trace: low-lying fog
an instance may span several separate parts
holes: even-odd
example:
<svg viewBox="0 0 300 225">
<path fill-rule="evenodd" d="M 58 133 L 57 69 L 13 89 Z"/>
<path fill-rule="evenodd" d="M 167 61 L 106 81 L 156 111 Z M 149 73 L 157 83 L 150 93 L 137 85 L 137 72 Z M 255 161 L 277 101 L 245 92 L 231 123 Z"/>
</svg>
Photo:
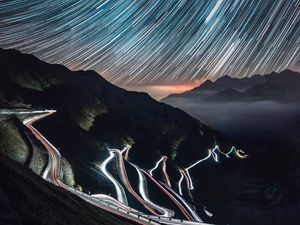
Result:
<svg viewBox="0 0 300 225">
<path fill-rule="evenodd" d="M 204 102 L 196 102 L 184 100 L 173 101 L 173 99 L 171 104 L 184 110 L 205 124 L 222 132 L 236 141 L 240 143 L 245 144 L 249 147 L 256 147 L 258 151 L 264 150 L 269 147 L 271 141 L 276 147 L 276 143 L 285 144 L 291 146 L 300 146 L 300 102 L 287 104 L 273 101 L 243 102 L 210 103 Z"/>
</svg>

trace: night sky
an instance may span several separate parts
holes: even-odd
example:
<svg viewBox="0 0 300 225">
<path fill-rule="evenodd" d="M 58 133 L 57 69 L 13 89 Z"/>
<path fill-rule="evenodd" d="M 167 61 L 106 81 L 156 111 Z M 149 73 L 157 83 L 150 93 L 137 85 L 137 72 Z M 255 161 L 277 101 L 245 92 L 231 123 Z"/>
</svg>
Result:
<svg viewBox="0 0 300 225">
<path fill-rule="evenodd" d="M 168 93 L 182 91 L 197 85 L 208 78 L 213 80 L 223 75 L 229 74 L 235 77 L 243 77 L 255 74 L 264 74 L 273 71 L 280 71 L 288 68 L 300 72 L 300 0 L 63 0 L 7 0 L 0 0 L 0 47 L 18 49 L 26 53 L 30 53 L 48 62 L 63 64 L 71 69 L 93 69 L 114 84 L 130 89 L 149 91 L 155 97 L 159 98 Z"/>
</svg>

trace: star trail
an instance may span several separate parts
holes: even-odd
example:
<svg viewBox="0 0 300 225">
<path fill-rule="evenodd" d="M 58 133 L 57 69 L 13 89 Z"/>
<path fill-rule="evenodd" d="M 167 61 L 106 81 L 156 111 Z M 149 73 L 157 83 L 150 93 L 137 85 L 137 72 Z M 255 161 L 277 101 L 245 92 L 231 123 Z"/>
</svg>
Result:
<svg viewBox="0 0 300 225">
<path fill-rule="evenodd" d="M 0 47 L 18 49 L 23 52 L 33 54 L 47 62 L 63 64 L 71 69 L 93 69 L 111 82 L 124 87 L 163 84 L 187 84 L 207 79 L 215 79 L 227 73 L 234 77 L 244 77 L 253 74 L 264 74 L 273 71 L 280 71 L 285 69 L 300 70 L 300 0 L 150 0 L 88 0 L 68 0 L 64 1 L 56 0 L 37 0 L 33 1 L 13 0 L 1 0 L 0 5 Z"/>
</svg>

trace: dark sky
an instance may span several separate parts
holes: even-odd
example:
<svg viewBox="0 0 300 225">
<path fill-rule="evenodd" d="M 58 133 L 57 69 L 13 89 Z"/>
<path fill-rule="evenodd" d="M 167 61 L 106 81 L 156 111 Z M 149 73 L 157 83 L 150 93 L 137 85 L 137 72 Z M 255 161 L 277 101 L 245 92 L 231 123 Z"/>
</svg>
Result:
<svg viewBox="0 0 300 225">
<path fill-rule="evenodd" d="M 32 1 L 16 0 L 1 0 L 0 5 L 0 47 L 18 49 L 24 52 L 33 54 L 45 61 L 63 64 L 72 69 L 92 69 L 98 72 L 112 83 L 130 89 L 149 91 L 156 97 L 160 97 L 168 92 L 178 92 L 192 87 L 200 83 L 207 78 L 214 79 L 226 74 L 236 77 L 243 77 L 258 73 L 263 74 L 273 71 L 280 71 L 287 68 L 300 71 L 300 0 L 121 0 L 36 0 Z"/>
</svg>

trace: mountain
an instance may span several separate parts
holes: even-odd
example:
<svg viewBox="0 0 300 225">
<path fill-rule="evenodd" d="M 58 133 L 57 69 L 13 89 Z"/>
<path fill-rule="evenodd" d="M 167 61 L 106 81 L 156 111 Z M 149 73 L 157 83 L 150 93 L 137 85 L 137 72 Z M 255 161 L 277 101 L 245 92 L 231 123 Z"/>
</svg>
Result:
<svg viewBox="0 0 300 225">
<path fill-rule="evenodd" d="M 97 166 L 109 156 L 107 147 L 120 149 L 127 144 L 133 145 L 129 152 L 129 160 L 146 170 L 153 168 L 162 155 L 167 156 L 167 170 L 172 184 L 175 188 L 180 177 L 179 168 L 184 168 L 207 155 L 207 150 L 214 147 L 217 143 L 224 150 L 230 149 L 232 143 L 220 133 L 206 126 L 183 111 L 152 99 L 148 94 L 127 91 L 111 84 L 94 71 L 72 71 L 60 65 L 54 65 L 43 62 L 31 55 L 22 54 L 18 51 L 0 49 L 0 108 L 39 109 L 57 109 L 56 113 L 33 124 L 62 153 L 64 183 L 85 192 L 110 194 L 115 197 L 114 185 L 101 173 Z M 27 128 L 23 126 L 17 118 L 1 118 L 0 123 L 0 142 L 2 146 L 0 152 L 30 168 L 37 174 L 41 174 L 45 166 L 47 158 L 41 143 L 37 142 Z M 191 194 L 186 194 L 186 198 L 202 212 L 202 200 L 193 198 Z M 221 167 L 217 164 L 208 171 L 207 176 Z M 116 168 L 111 166 L 110 171 L 117 176 Z M 157 179 L 166 182 L 163 177 L 158 175 Z M 130 199 L 132 205 L 137 203 Z"/>
<path fill-rule="evenodd" d="M 179 94 L 173 94 L 162 100 L 164 102 L 181 109 L 213 128 L 223 133 L 236 142 L 243 149 L 250 154 L 251 158 L 239 166 L 232 167 L 239 168 L 224 175 L 231 174 L 233 179 L 232 188 L 236 193 L 232 195 L 231 202 L 227 207 L 231 207 L 236 213 L 235 219 L 243 224 L 250 223 L 255 220 L 257 224 L 277 224 L 287 220 L 287 224 L 296 224 L 300 222 L 292 213 L 300 210 L 299 184 L 295 181 L 295 177 L 300 177 L 300 170 L 296 165 L 300 163 L 300 74 L 289 70 L 278 73 L 273 72 L 266 75 L 256 75 L 249 78 L 238 79 L 225 76 L 213 82 L 209 80 L 190 91 Z M 246 221 L 238 217 L 243 216 L 248 217 L 247 210 L 253 213 Z M 260 213 L 266 216 L 259 217 Z M 199 176 L 203 176 L 199 170 Z M 228 179 L 226 183 L 232 183 Z M 240 195 L 237 193 L 245 193 Z"/>
<path fill-rule="evenodd" d="M 163 103 L 157 102 L 147 94 L 127 91 L 111 84 L 94 71 L 71 71 L 60 65 L 53 65 L 40 61 L 33 56 L 22 54 L 15 50 L 2 50 L 0 52 L 0 83 L 1 99 L 0 104 L 1 108 L 50 108 L 57 109 L 57 113 L 51 117 L 40 122 L 36 125 L 53 143 L 61 149 L 63 155 L 70 161 L 76 161 L 75 165 L 96 162 L 104 159 L 108 154 L 106 146 L 121 148 L 126 143 L 133 144 L 130 153 L 130 160 L 146 168 L 151 168 L 155 160 L 159 159 L 163 154 L 169 157 L 171 167 L 189 165 L 192 154 L 193 159 L 201 157 L 206 153 L 203 149 L 211 148 L 217 142 L 226 148 L 227 143 L 222 135 L 204 125 L 184 112 Z M 85 180 L 78 175 L 77 179 L 85 184 Z M 76 171 L 82 169 L 74 167 L 76 178 Z"/>
<path fill-rule="evenodd" d="M 0 49 L 0 108 L 25 110 L 46 109 L 56 109 L 57 112 L 35 123 L 34 127 L 46 137 L 62 153 L 62 182 L 84 192 L 111 194 L 116 196 L 113 185 L 105 177 L 97 166 L 109 156 L 107 147 L 120 149 L 126 144 L 132 144 L 129 154 L 129 161 L 148 171 L 163 155 L 167 156 L 166 167 L 173 188 L 177 191 L 180 178 L 179 169 L 184 168 L 207 156 L 209 150 L 217 144 L 226 152 L 234 144 L 221 133 L 205 125 L 181 110 L 154 100 L 145 93 L 129 92 L 111 84 L 94 71 L 71 71 L 60 65 L 54 65 L 43 62 L 31 55 L 22 54 L 18 51 Z M 194 190 L 188 190 L 186 181 L 182 182 L 183 196 L 206 222 L 218 224 L 246 225 L 263 224 L 277 224 L 282 221 L 290 225 L 299 224 L 298 214 L 299 184 L 299 173 L 297 154 L 289 148 L 284 148 L 287 154 L 256 153 L 259 146 L 253 145 L 246 145 L 244 150 L 250 155 L 245 161 L 233 157 L 228 159 L 220 155 L 217 162 L 210 158 L 189 171 L 193 181 Z M 107 224 L 122 223 L 95 209 L 72 195 L 44 181 L 39 177 L 45 169 L 47 162 L 46 149 L 20 121 L 22 117 L 0 115 L 0 142 L 1 166 L 0 184 L 3 200 L 7 206 L 5 210 L 17 221 L 21 220 L 25 224 L 50 224 L 58 219 L 62 221 L 53 224 L 69 224 L 74 215 L 78 224 L 91 223 Z M 148 194 L 154 199 L 168 204 L 170 201 L 152 185 Z M 242 92 L 247 85 L 243 84 L 243 90 L 237 90 L 232 87 L 222 89 L 228 96 Z M 161 164 L 154 174 L 155 178 L 166 183 Z M 128 175 L 134 187 L 138 185 L 136 174 L 129 171 Z M 108 168 L 114 177 L 118 177 L 116 166 L 112 162 Z M 219 111 L 220 115 L 214 117 L 212 121 L 223 119 L 227 111 Z M 129 197 L 130 207 L 140 206 Z M 213 218 L 207 215 L 203 209 L 213 213 Z M 51 216 L 47 217 L 42 213 L 48 210 Z M 205 91 L 212 91 L 209 82 Z M 229 131 L 236 124 L 229 123 Z M 232 79 L 227 77 L 224 82 Z M 215 108 L 212 114 L 218 112 Z M 230 107 L 229 114 L 233 112 Z"/>
<path fill-rule="evenodd" d="M 255 85 L 263 83 L 266 81 L 266 77 L 264 76 L 259 75 L 255 75 L 250 78 L 248 77 L 240 79 L 236 78 L 233 78 L 228 75 L 225 75 L 216 80 L 216 82 L 211 82 L 213 81 L 208 80 L 198 87 L 195 88 L 191 91 L 195 91 L 195 92 L 203 90 L 208 90 L 215 91 L 215 92 L 223 90 L 225 88 L 230 88 L 234 89 L 238 91 L 242 91 L 246 90 Z"/>
<path fill-rule="evenodd" d="M 300 149 L 300 143 L 296 134 L 300 131 L 299 119 L 300 97 L 300 74 L 289 70 L 285 70 L 279 73 L 274 72 L 264 75 L 255 75 L 252 77 L 239 79 L 226 76 L 219 79 L 214 82 L 208 81 L 194 89 L 181 94 L 171 95 L 162 101 L 182 109 L 208 125 L 220 131 L 228 136 L 238 142 L 239 146 L 243 146 L 251 150 L 262 151 L 278 146 L 296 146 Z"/>
<path fill-rule="evenodd" d="M 271 74 L 263 75 L 255 75 L 249 78 L 245 78 L 239 79 L 228 76 L 224 76 L 218 79 L 214 82 L 208 80 L 198 87 L 186 92 L 179 94 L 172 94 L 161 100 L 164 102 L 173 102 L 180 98 L 184 98 L 190 101 L 205 101 L 209 102 L 216 101 L 214 102 L 229 101 L 263 101 L 272 100 L 284 102 L 294 102 L 300 100 L 300 74 L 289 70 L 285 70 L 279 73 L 272 72 Z"/>
</svg>

